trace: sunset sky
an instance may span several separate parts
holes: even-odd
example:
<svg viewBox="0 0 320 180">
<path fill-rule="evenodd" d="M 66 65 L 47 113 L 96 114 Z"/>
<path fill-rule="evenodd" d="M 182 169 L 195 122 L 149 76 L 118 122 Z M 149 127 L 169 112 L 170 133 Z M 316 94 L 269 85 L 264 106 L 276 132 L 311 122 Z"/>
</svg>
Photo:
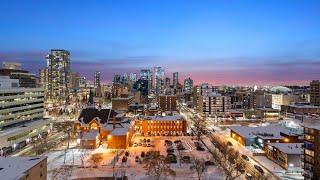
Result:
<svg viewBox="0 0 320 180">
<path fill-rule="evenodd" d="M 165 68 L 168 76 L 172 78 L 172 72 L 177 71 L 181 74 L 180 79 L 190 76 L 196 83 L 207 82 L 214 84 L 295 84 L 299 83 L 304 84 L 313 79 L 320 79 L 320 0 L 267 0 L 263 1 L 251 0 L 208 0 L 142 0 L 84 1 L 78 0 L 58 1 L 9 0 L 0 2 L 0 61 L 15 61 L 23 63 L 23 67 L 35 73 L 46 65 L 45 56 L 51 49 L 56 48 L 69 50 L 71 54 L 72 69 L 91 79 L 95 70 L 100 70 L 103 77 L 103 82 L 110 82 L 116 73 L 137 72 L 142 68 L 161 66 Z"/>
</svg>

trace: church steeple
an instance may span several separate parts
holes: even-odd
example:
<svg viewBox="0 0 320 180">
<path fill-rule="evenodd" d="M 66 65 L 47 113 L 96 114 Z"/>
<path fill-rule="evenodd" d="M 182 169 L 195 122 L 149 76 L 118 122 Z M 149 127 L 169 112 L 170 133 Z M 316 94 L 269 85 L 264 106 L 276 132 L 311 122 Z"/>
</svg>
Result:
<svg viewBox="0 0 320 180">
<path fill-rule="evenodd" d="M 90 92 L 88 101 L 87 106 L 90 107 L 94 107 L 93 93 L 90 87 Z"/>
</svg>

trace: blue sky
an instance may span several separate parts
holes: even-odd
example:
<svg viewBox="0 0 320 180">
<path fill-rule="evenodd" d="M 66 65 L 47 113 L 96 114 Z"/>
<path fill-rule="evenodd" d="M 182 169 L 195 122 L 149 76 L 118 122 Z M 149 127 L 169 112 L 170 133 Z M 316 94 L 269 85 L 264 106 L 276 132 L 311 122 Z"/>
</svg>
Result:
<svg viewBox="0 0 320 180">
<path fill-rule="evenodd" d="M 305 83 L 312 79 L 320 79 L 320 1 L 302 0 L 261 1 L 237 0 L 212 1 L 193 0 L 149 0 L 79 1 L 35 1 L 15 0 L 13 1 L 1 1 L 0 10 L 1 25 L 0 32 L 0 61 L 22 61 L 26 68 L 36 72 L 45 65 L 44 55 L 52 48 L 60 48 L 70 50 L 72 55 L 72 67 L 90 79 L 95 70 L 101 70 L 105 81 L 110 81 L 115 73 L 136 71 L 142 68 L 156 66 L 164 66 L 169 74 L 174 71 L 182 72 L 182 78 L 190 76 L 197 82 L 209 81 L 214 84 L 295 83 Z"/>
</svg>

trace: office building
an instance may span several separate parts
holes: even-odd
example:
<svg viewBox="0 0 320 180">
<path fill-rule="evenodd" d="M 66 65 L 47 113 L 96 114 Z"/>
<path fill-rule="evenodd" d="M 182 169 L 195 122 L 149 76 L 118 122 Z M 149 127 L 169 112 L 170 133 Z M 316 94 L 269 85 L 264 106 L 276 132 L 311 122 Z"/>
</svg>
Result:
<svg viewBox="0 0 320 180">
<path fill-rule="evenodd" d="M 11 80 L 12 79 L 16 79 L 19 80 L 19 87 L 30 88 L 34 88 L 38 86 L 37 82 L 37 78 L 35 74 L 29 73 L 29 71 L 23 70 L 21 69 L 21 65 L 20 63 L 10 62 L 3 62 L 2 70 L 1 68 L 0 71 L 0 76 L 9 76 Z"/>
<path fill-rule="evenodd" d="M 154 85 L 154 90 L 155 94 L 157 94 L 158 95 L 163 93 L 164 92 L 165 78 L 164 69 L 160 67 L 155 67 L 154 70 L 154 77 L 153 75 L 154 79 L 153 81 Z"/>
<path fill-rule="evenodd" d="M 80 77 L 79 73 L 75 72 L 72 72 L 70 75 L 70 88 L 73 90 L 79 90 L 80 86 Z"/>
<path fill-rule="evenodd" d="M 47 68 L 43 68 L 42 70 L 41 68 L 39 73 L 40 79 L 40 83 L 39 83 L 41 88 L 46 89 L 48 89 L 48 76 L 49 78 L 48 74 L 48 70 Z"/>
<path fill-rule="evenodd" d="M 98 97 L 102 97 L 101 81 L 100 71 L 95 71 L 94 76 L 94 84 L 95 96 Z"/>
<path fill-rule="evenodd" d="M 50 120 L 43 119 L 44 103 L 44 93 L 43 89 L 39 88 L 19 88 L 16 86 L 18 82 L 14 79 L 5 78 L 1 77 L 0 82 L 1 86 L 0 93 L 0 149 L 2 149 L 5 154 L 9 154 L 14 151 L 18 149 L 22 148 L 35 139 L 47 135 L 50 130 Z"/>
<path fill-rule="evenodd" d="M 121 76 L 119 74 L 115 74 L 113 79 L 113 83 L 121 83 Z"/>
<path fill-rule="evenodd" d="M 299 96 L 292 94 L 272 94 L 272 108 L 281 110 L 281 106 L 286 105 L 294 104 L 294 103 L 299 101 Z"/>
<path fill-rule="evenodd" d="M 47 77 L 46 93 L 46 97 L 49 103 L 50 102 L 54 103 L 56 102 L 63 103 L 68 100 L 67 99 L 69 94 L 69 86 L 71 70 L 70 67 L 70 55 L 69 51 L 63 50 L 54 49 L 46 56 L 47 64 L 47 73 L 48 79 Z"/>
<path fill-rule="evenodd" d="M 320 81 L 318 80 L 313 80 L 310 84 L 310 103 L 311 105 L 320 106 Z"/>
<path fill-rule="evenodd" d="M 3 62 L 2 68 L 4 69 L 19 70 L 21 69 L 21 63 L 11 62 Z"/>
<path fill-rule="evenodd" d="M 165 112 L 168 111 L 176 111 L 177 109 L 177 99 L 176 95 L 159 95 L 157 98 L 157 102 L 161 110 L 161 111 Z"/>
<path fill-rule="evenodd" d="M 179 81 L 178 72 L 174 72 L 173 75 L 173 85 L 174 89 L 177 89 L 178 87 Z"/>
<path fill-rule="evenodd" d="M 148 91 L 148 95 L 151 94 L 152 88 L 152 74 L 150 70 L 151 69 L 142 69 L 140 72 L 140 79 L 143 81 L 147 81 L 148 89 L 147 87 Z"/>
<path fill-rule="evenodd" d="M 196 87 L 196 93 L 200 96 L 206 95 L 210 94 L 215 91 L 215 88 L 211 85 L 207 83 L 202 83 L 201 85 Z"/>
<path fill-rule="evenodd" d="M 111 92 L 112 98 L 122 97 L 123 94 L 127 95 L 128 94 L 130 89 L 129 85 L 125 84 L 117 83 L 113 83 L 112 86 Z"/>
<path fill-rule="evenodd" d="M 170 78 L 166 77 L 165 80 L 165 88 L 168 88 L 166 89 L 170 88 L 171 84 L 171 82 Z"/>
<path fill-rule="evenodd" d="M 304 176 L 306 180 L 316 180 L 320 179 L 320 126 L 305 126 L 304 129 L 304 153 L 303 160 Z"/>
<path fill-rule="evenodd" d="M 210 93 L 210 94 L 199 96 L 197 109 L 200 114 L 204 116 L 214 116 L 224 112 L 228 112 L 231 108 L 231 98 L 227 96 L 223 96 L 220 94 L 214 93 Z"/>
<path fill-rule="evenodd" d="M 94 78 L 94 86 L 96 89 L 99 85 L 101 88 L 101 80 L 100 71 L 95 71 Z"/>
<path fill-rule="evenodd" d="M 135 73 L 130 73 L 129 76 L 129 84 L 134 84 L 137 80 L 137 74 Z"/>
<path fill-rule="evenodd" d="M 112 105 L 112 109 L 118 111 L 128 111 L 129 109 L 129 107 L 132 103 L 134 99 L 134 97 L 132 96 L 122 94 L 120 97 L 113 98 L 111 99 Z"/>
<path fill-rule="evenodd" d="M 272 95 L 270 94 L 268 94 L 262 91 L 257 91 L 253 93 L 253 108 L 271 108 L 272 106 Z"/>
<path fill-rule="evenodd" d="M 186 78 L 184 81 L 184 92 L 187 93 L 191 94 L 193 90 L 193 80 L 189 77 L 190 78 Z"/>
<path fill-rule="evenodd" d="M 147 103 L 148 99 L 149 91 L 148 86 L 149 88 L 149 84 L 148 80 L 144 80 L 140 79 L 133 84 L 133 88 L 135 91 L 139 91 L 140 93 L 140 102 L 143 103 Z"/>
</svg>

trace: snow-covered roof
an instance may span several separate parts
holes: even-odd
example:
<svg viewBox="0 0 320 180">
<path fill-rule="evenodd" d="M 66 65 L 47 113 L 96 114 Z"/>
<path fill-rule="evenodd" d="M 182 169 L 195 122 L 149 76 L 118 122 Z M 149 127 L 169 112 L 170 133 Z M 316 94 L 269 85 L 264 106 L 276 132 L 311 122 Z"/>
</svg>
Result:
<svg viewBox="0 0 320 180">
<path fill-rule="evenodd" d="M 184 118 L 180 115 L 175 115 L 173 116 L 145 116 L 141 119 L 148 120 L 163 121 L 170 121 L 181 120 Z"/>
<path fill-rule="evenodd" d="M 274 86 L 276 87 L 272 87 L 270 90 L 273 92 L 288 93 L 293 91 L 289 88 L 282 86 Z"/>
<path fill-rule="evenodd" d="M 320 125 L 304 125 L 304 127 L 312 129 L 315 129 L 320 131 Z"/>
<path fill-rule="evenodd" d="M 99 132 L 95 130 L 92 130 L 88 132 L 83 134 L 82 139 L 83 140 L 95 140 L 97 136 L 99 133 Z"/>
<path fill-rule="evenodd" d="M 303 104 L 289 104 L 291 105 L 286 105 L 290 107 L 305 109 L 304 108 L 308 109 L 306 108 L 310 109 L 312 108 L 313 109 L 319 109 L 320 107 L 318 106 Z"/>
<path fill-rule="evenodd" d="M 303 143 L 269 143 L 269 146 L 272 146 L 276 148 L 282 152 L 286 154 L 301 154 L 299 155 L 303 154 L 303 149 L 302 147 Z"/>
<path fill-rule="evenodd" d="M 0 157 L 0 176 L 5 179 L 18 179 L 22 178 L 25 174 L 24 173 L 36 165 L 40 162 L 47 158 L 46 156 L 41 156 L 37 157 Z"/>
<path fill-rule="evenodd" d="M 272 125 L 268 126 L 260 126 L 256 127 L 242 126 L 232 126 L 228 128 L 241 136 L 247 138 L 258 137 L 262 139 L 282 139 L 286 137 L 281 136 L 280 133 L 283 133 L 289 135 L 296 135 L 296 134 L 288 129 L 285 128 L 280 125 Z"/>
<path fill-rule="evenodd" d="M 119 128 L 121 127 L 117 128 L 115 128 L 111 133 L 111 135 L 117 136 L 122 135 L 126 135 L 128 131 L 129 127 L 130 126 L 122 126 L 124 127 Z"/>
</svg>

